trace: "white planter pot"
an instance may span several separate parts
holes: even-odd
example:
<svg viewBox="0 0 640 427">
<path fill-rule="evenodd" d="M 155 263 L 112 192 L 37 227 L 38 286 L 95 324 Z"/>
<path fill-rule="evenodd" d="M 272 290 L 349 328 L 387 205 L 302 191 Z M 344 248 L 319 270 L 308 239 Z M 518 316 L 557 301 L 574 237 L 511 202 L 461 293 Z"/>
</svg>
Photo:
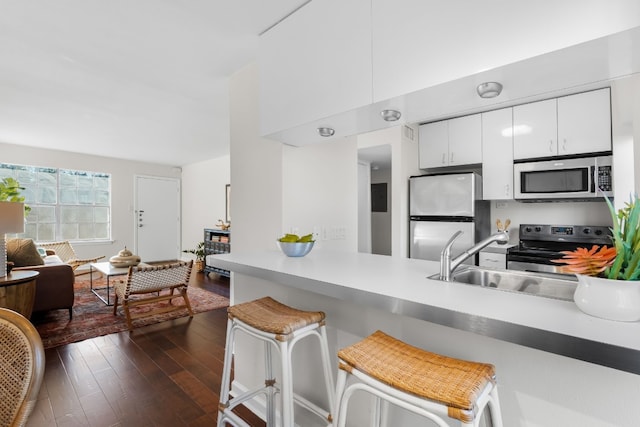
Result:
<svg viewBox="0 0 640 427">
<path fill-rule="evenodd" d="M 574 300 L 577 306 L 585 313 L 593 316 L 611 320 L 632 322 L 640 320 L 640 281 L 633 281 L 613 280 L 602 278 L 576 274 L 578 281 L 578 285 L 574 295 Z"/>
</svg>

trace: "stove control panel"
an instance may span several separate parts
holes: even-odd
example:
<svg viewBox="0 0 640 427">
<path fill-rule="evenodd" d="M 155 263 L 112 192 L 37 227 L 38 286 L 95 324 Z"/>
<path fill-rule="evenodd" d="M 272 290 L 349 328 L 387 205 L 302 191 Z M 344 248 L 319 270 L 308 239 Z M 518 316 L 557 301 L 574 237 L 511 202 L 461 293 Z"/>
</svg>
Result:
<svg viewBox="0 0 640 427">
<path fill-rule="evenodd" d="M 611 244 L 611 231 L 609 227 L 603 226 L 575 225 L 550 225 L 528 224 L 520 224 L 520 241 L 547 241 L 568 242 L 601 244 Z"/>
</svg>

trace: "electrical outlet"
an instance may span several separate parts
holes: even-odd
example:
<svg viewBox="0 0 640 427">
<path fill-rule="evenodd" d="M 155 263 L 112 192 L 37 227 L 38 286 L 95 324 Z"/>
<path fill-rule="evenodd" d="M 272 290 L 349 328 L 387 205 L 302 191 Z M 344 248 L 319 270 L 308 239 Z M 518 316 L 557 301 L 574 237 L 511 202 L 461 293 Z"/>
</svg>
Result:
<svg viewBox="0 0 640 427">
<path fill-rule="evenodd" d="M 505 209 L 507 207 L 507 203 L 505 202 L 496 202 L 495 206 L 497 210 L 498 209 Z"/>
<path fill-rule="evenodd" d="M 328 228 L 323 226 L 321 230 L 321 240 L 329 240 L 329 232 Z"/>
</svg>

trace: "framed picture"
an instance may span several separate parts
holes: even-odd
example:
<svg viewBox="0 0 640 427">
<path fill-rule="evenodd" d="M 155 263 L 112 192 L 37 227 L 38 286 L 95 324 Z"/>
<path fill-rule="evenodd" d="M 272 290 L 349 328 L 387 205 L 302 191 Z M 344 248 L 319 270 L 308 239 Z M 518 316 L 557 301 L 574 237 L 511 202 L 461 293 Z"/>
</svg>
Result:
<svg viewBox="0 0 640 427">
<path fill-rule="evenodd" d="M 230 184 L 226 184 L 225 188 L 226 206 L 226 214 L 225 221 L 226 223 L 230 223 L 231 219 L 230 212 Z"/>
</svg>

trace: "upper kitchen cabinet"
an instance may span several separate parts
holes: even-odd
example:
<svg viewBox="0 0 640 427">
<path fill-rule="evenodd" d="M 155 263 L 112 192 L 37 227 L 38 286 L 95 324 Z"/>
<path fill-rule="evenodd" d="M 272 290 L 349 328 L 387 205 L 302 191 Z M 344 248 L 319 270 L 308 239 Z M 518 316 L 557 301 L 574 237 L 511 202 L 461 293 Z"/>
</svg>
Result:
<svg viewBox="0 0 640 427">
<path fill-rule="evenodd" d="M 423 169 L 428 168 L 448 166 L 448 160 L 449 145 L 448 138 L 448 120 L 424 124 L 419 127 L 419 168 Z"/>
<path fill-rule="evenodd" d="M 371 32 L 371 9 L 370 0 L 316 0 L 307 4 L 261 36 L 259 54 L 260 131 L 262 135 L 267 135 L 339 113 L 345 112 L 372 103 Z"/>
<path fill-rule="evenodd" d="M 504 200 L 513 199 L 513 148 L 512 107 L 498 110 L 482 113 L 482 152 L 483 200 Z"/>
<path fill-rule="evenodd" d="M 481 131 L 482 127 L 480 114 L 476 114 L 438 122 L 430 123 L 420 126 L 419 151 L 419 165 L 420 169 L 448 166 L 453 166 L 482 163 L 482 148 Z"/>
<path fill-rule="evenodd" d="M 551 99 L 522 105 L 513 107 L 513 155 L 514 159 L 523 159 L 553 156 L 557 156 L 557 104 L 556 99 Z"/>
<path fill-rule="evenodd" d="M 609 88 L 557 98 L 558 117 L 558 155 L 564 155 L 587 153 L 612 151 L 611 105 Z"/>
<path fill-rule="evenodd" d="M 525 159 L 602 152 L 611 151 L 611 123 L 610 88 L 603 88 L 598 90 L 517 106 L 513 110 L 514 148 L 514 159 Z"/>
</svg>

